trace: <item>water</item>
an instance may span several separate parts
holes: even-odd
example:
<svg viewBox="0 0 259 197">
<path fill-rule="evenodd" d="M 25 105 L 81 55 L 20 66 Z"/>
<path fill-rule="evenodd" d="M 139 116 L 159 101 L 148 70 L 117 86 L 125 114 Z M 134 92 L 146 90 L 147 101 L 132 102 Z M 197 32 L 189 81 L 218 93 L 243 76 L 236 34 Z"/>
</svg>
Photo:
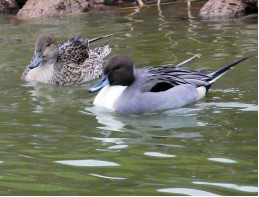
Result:
<svg viewBox="0 0 259 197">
<path fill-rule="evenodd" d="M 217 21 L 183 20 L 178 17 L 187 17 L 186 2 L 178 1 L 171 4 L 163 5 L 159 11 L 155 6 L 141 9 L 112 9 L 104 12 L 95 12 L 67 17 L 18 21 L 8 16 L 0 16 L 0 113 L 0 195 L 6 195 L 257 195 L 258 189 L 257 181 L 258 177 L 257 96 L 258 92 L 257 41 L 258 26 L 256 21 L 234 19 Z M 72 37 L 82 35 L 91 38 L 112 33 L 116 35 L 109 39 L 112 50 L 111 56 L 119 53 L 127 56 L 134 61 L 136 66 L 176 64 L 196 54 L 202 54 L 201 58 L 188 65 L 192 68 L 209 67 L 214 70 L 241 57 L 251 54 L 255 56 L 230 71 L 215 84 L 206 98 L 196 103 L 180 109 L 157 112 L 141 116 L 128 116 L 101 110 L 91 106 L 95 95 L 86 91 L 96 82 L 92 82 L 79 86 L 71 86 L 59 87 L 37 83 L 28 83 L 19 78 L 32 57 L 36 35 L 47 32 L 53 33 L 60 42 Z M 193 1 L 192 13 L 195 17 L 202 3 Z"/>
</svg>

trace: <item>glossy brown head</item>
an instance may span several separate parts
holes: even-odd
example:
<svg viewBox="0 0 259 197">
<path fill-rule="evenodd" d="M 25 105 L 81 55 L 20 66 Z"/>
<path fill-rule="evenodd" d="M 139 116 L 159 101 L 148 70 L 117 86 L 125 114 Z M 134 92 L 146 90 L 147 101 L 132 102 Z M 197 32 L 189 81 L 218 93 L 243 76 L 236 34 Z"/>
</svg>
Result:
<svg viewBox="0 0 259 197">
<path fill-rule="evenodd" d="M 109 82 L 110 85 L 116 85 L 129 86 L 134 80 L 135 79 L 134 74 L 134 67 L 132 62 L 127 58 L 121 55 L 115 55 L 105 64 L 104 69 L 104 74 L 107 75 Z"/>
</svg>

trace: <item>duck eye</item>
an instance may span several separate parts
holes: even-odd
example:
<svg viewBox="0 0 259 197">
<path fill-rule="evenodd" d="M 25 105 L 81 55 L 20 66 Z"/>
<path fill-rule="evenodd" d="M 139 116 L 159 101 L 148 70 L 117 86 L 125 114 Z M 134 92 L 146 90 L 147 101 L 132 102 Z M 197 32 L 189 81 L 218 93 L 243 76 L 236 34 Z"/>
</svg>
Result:
<svg viewBox="0 0 259 197">
<path fill-rule="evenodd" d="M 121 68 L 119 66 L 115 66 L 114 69 L 115 70 L 119 70 Z"/>
<path fill-rule="evenodd" d="M 50 45 L 49 42 L 46 46 L 47 47 L 51 46 Z"/>
</svg>

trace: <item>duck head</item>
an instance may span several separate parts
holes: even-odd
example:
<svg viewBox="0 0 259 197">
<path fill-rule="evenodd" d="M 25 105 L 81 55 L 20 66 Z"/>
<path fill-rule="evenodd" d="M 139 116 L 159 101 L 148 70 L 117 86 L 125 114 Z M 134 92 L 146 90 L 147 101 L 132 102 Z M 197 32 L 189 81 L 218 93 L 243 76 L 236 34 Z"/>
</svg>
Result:
<svg viewBox="0 0 259 197">
<path fill-rule="evenodd" d="M 134 74 L 134 67 L 132 62 L 127 58 L 121 55 L 116 55 L 111 58 L 108 61 L 104 66 L 103 75 L 101 79 L 96 85 L 89 89 L 89 92 L 95 92 L 99 90 L 108 85 L 112 86 L 113 85 L 128 86 L 133 83 L 135 79 Z"/>
<path fill-rule="evenodd" d="M 36 41 L 35 48 L 35 54 L 33 59 L 29 66 L 30 69 L 36 68 L 38 66 L 42 63 L 52 64 L 52 63 L 56 62 L 58 55 L 58 53 L 59 51 L 57 42 L 54 36 L 50 34 L 41 34 L 43 35 L 39 35 Z"/>
</svg>

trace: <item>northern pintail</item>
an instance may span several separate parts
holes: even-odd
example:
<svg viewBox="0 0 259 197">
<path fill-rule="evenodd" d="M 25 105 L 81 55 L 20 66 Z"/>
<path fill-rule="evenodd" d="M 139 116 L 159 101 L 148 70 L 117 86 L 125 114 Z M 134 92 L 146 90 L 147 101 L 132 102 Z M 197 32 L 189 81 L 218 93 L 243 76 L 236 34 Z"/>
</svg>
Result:
<svg viewBox="0 0 259 197">
<path fill-rule="evenodd" d="M 73 84 L 80 84 L 92 80 L 96 79 L 102 75 L 103 63 L 104 62 L 103 58 L 109 54 L 111 50 L 109 47 L 108 43 L 93 49 L 89 48 L 89 44 L 100 39 L 109 37 L 110 35 L 98 37 L 90 40 L 80 37 L 71 39 L 63 43 L 58 44 L 55 38 L 52 34 L 43 34 L 39 35 L 36 41 L 34 55 L 31 62 L 27 67 L 23 73 L 22 78 L 27 81 L 33 81 L 54 84 L 58 85 Z"/>
<path fill-rule="evenodd" d="M 194 102 L 204 97 L 215 81 L 227 72 L 230 68 L 250 57 L 245 57 L 230 64 L 216 71 L 209 74 L 204 74 L 205 69 L 192 70 L 181 67 L 151 67 L 136 69 L 134 69 L 133 63 L 127 58 L 120 55 L 115 55 L 104 66 L 104 74 L 100 81 L 93 87 L 89 89 L 89 92 L 93 92 L 101 90 L 93 101 L 94 105 L 103 107 L 120 113 L 132 115 L 136 114 L 136 115 L 159 110 L 172 109 L 179 108 L 183 106 Z"/>
</svg>

